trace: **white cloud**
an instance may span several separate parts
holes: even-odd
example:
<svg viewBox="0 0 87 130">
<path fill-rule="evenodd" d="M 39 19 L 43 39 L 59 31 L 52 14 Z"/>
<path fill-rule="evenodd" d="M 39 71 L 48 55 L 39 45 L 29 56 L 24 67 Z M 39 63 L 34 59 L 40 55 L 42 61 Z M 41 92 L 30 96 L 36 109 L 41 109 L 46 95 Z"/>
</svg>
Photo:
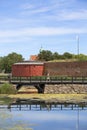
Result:
<svg viewBox="0 0 87 130">
<path fill-rule="evenodd" d="M 77 0 L 69 0 L 71 1 L 67 0 L 63 0 L 59 1 L 55 0 L 54 1 L 50 1 L 47 5 L 46 1 L 44 5 L 44 3 L 38 3 L 40 4 L 34 3 L 31 4 L 27 3 L 23 5 L 22 6 L 22 13 L 20 14 L 25 15 L 31 15 L 33 18 L 34 13 L 36 15 L 42 13 L 44 13 L 44 15 L 40 16 L 46 18 L 48 17 L 49 21 L 51 19 L 62 21 L 60 20 L 76 20 L 83 19 L 87 19 L 87 9 L 83 8 L 84 7 L 80 8 L 77 6 L 74 5 L 79 4 L 75 1 Z M 51 13 L 48 13 L 49 12 Z"/>
<path fill-rule="evenodd" d="M 28 14 L 32 14 L 39 13 L 46 12 L 52 9 L 54 7 L 44 6 L 37 6 L 36 4 L 36 6 L 32 4 L 33 5 L 29 4 L 25 4 L 23 8 L 24 10 L 23 9 L 24 13 Z"/>
<path fill-rule="evenodd" d="M 48 11 L 49 11 L 49 7 L 40 7 L 42 8 L 38 8 L 30 11 L 30 10 L 23 12 L 26 14 L 31 14 L 29 15 L 40 13 L 44 13 Z"/>
<path fill-rule="evenodd" d="M 71 22 L 75 21 L 77 26 L 78 25 L 80 25 L 78 23 L 82 21 L 80 20 L 87 20 L 87 10 L 85 9 L 80 10 L 76 10 L 72 11 L 74 10 L 63 9 L 62 10 L 58 11 L 60 10 L 56 10 L 54 13 L 54 15 L 50 15 L 46 16 L 48 15 L 43 16 L 43 18 L 48 20 L 49 21 L 59 22 L 64 21 L 70 22 L 73 21 Z"/>
<path fill-rule="evenodd" d="M 32 9 L 36 7 L 32 4 L 28 3 L 21 5 L 21 8 L 25 10 L 30 9 Z"/>
<path fill-rule="evenodd" d="M 82 20 L 87 19 L 87 10 L 83 10 L 73 11 L 66 10 L 68 11 L 64 10 L 61 12 L 60 11 L 60 16 L 59 16 L 61 20 L 79 20 L 84 19 Z"/>
<path fill-rule="evenodd" d="M 45 13 L 46 16 L 46 13 L 50 11 L 50 12 L 55 10 L 59 8 L 63 3 L 64 2 L 58 1 L 54 0 L 56 1 L 49 0 L 51 1 L 47 2 L 49 1 L 45 2 L 40 2 L 37 4 L 38 3 L 33 3 L 31 4 L 27 3 L 21 6 L 22 8 L 22 14 L 25 15 L 30 15 L 42 13 Z"/>
<path fill-rule="evenodd" d="M 48 16 L 53 16 L 54 19 L 57 18 L 57 20 L 61 20 L 59 21 L 64 20 L 79 20 L 83 19 L 81 20 L 87 19 L 87 9 L 83 8 L 77 8 L 79 7 L 75 8 L 74 7 L 73 5 L 72 7 L 72 3 L 76 4 L 76 0 L 69 1 L 65 0 L 64 0 L 57 2 L 58 1 L 54 1 L 53 5 L 51 2 L 51 5 L 42 7 L 35 10 L 30 11 L 31 14 L 37 13 L 41 13 L 44 12 L 44 13 L 48 11 L 52 12 L 52 15 L 46 14 L 44 15 L 46 16 L 50 17 Z"/>
<path fill-rule="evenodd" d="M 48 7 L 50 6 L 46 7 L 48 6 L 44 7 L 37 7 L 30 10 L 23 10 L 21 14 L 24 15 L 32 15 L 30 16 L 42 13 L 47 13 L 47 12 L 52 10 L 54 7 Z"/>
<path fill-rule="evenodd" d="M 87 33 L 87 30 L 83 28 L 62 28 L 48 27 L 50 28 L 46 27 L 38 27 L 36 28 L 25 28 L 17 30 L 4 30 L 0 31 L 0 38 L 10 38 L 19 37 L 23 38 L 24 37 L 28 37 L 31 36 L 29 37 L 34 36 L 50 36 L 59 35 L 70 34 L 74 34 Z"/>
</svg>

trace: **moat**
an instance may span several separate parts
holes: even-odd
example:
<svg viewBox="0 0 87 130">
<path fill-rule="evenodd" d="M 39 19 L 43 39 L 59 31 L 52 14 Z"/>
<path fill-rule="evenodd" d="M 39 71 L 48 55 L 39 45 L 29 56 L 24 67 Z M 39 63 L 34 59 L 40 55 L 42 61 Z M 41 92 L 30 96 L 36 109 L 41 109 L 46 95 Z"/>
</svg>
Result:
<svg viewBox="0 0 87 130">
<path fill-rule="evenodd" d="M 57 102 L 53 103 L 35 102 L 27 102 L 24 100 L 18 101 L 17 99 L 17 102 L 7 105 L 0 105 L 0 130 L 49 130 L 47 129 L 54 130 L 87 130 L 87 103 L 59 103 Z"/>
</svg>

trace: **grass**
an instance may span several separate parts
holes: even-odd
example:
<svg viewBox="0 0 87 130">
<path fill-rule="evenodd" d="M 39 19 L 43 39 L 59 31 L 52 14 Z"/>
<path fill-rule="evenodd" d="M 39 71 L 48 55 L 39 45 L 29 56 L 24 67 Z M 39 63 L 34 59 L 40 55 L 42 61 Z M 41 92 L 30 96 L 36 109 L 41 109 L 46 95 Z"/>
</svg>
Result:
<svg viewBox="0 0 87 130">
<path fill-rule="evenodd" d="M 8 94 L 10 95 L 4 94 L 0 94 L 0 104 L 8 104 L 16 100 L 17 99 L 37 99 L 46 101 L 50 101 L 54 100 L 55 101 L 56 100 L 60 102 L 75 102 L 79 103 L 83 102 L 87 103 L 87 94 L 40 94 L 36 93 L 38 94 L 34 93 L 36 94 Z"/>
<path fill-rule="evenodd" d="M 61 101 L 68 101 L 66 100 L 71 101 L 73 100 L 79 102 L 83 102 L 81 101 L 87 102 L 87 94 L 16 94 L 14 95 L 10 95 L 7 97 L 13 98 L 17 98 L 24 99 L 22 98 L 26 99 L 37 98 L 45 100 L 57 99 Z"/>
<path fill-rule="evenodd" d="M 14 88 L 12 84 L 4 83 L 6 84 L 2 84 L 0 87 L 0 94 L 15 94 L 16 93 L 16 89 Z"/>
<path fill-rule="evenodd" d="M 79 60 L 74 58 L 72 59 L 63 59 L 57 60 L 47 61 L 50 62 L 72 62 L 77 61 Z"/>
</svg>

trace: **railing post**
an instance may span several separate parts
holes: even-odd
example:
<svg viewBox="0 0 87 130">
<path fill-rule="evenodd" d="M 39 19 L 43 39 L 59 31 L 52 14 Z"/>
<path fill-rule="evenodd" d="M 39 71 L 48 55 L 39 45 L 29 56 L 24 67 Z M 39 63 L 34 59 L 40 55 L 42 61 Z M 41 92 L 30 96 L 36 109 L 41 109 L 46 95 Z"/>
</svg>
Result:
<svg viewBox="0 0 87 130">
<path fill-rule="evenodd" d="M 40 77 L 40 84 L 42 80 L 42 77 Z"/>
<path fill-rule="evenodd" d="M 21 82 L 21 76 L 20 78 L 20 84 Z"/>
<path fill-rule="evenodd" d="M 11 76 L 9 74 L 8 79 L 9 83 L 11 83 Z"/>
<path fill-rule="evenodd" d="M 30 77 L 30 84 L 31 82 L 31 75 Z"/>
<path fill-rule="evenodd" d="M 82 75 L 82 83 L 84 83 L 84 77 Z"/>
<path fill-rule="evenodd" d="M 72 78 L 72 85 L 73 83 L 73 76 Z"/>
<path fill-rule="evenodd" d="M 63 81 L 62 76 L 61 78 L 61 84 Z"/>
</svg>

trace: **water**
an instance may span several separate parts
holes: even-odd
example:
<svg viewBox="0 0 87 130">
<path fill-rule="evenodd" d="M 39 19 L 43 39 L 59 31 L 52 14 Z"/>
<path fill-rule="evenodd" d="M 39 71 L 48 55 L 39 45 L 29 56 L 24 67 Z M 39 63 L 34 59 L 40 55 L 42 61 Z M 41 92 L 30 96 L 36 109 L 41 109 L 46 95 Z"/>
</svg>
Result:
<svg viewBox="0 0 87 130">
<path fill-rule="evenodd" d="M 83 106 L 84 105 L 68 104 L 60 104 L 52 105 L 45 104 L 40 105 L 40 104 L 35 105 L 23 104 L 21 105 L 14 105 L 9 107 L 9 110 L 7 105 L 1 106 L 0 107 L 0 130 L 87 130 L 87 105 Z"/>
</svg>

